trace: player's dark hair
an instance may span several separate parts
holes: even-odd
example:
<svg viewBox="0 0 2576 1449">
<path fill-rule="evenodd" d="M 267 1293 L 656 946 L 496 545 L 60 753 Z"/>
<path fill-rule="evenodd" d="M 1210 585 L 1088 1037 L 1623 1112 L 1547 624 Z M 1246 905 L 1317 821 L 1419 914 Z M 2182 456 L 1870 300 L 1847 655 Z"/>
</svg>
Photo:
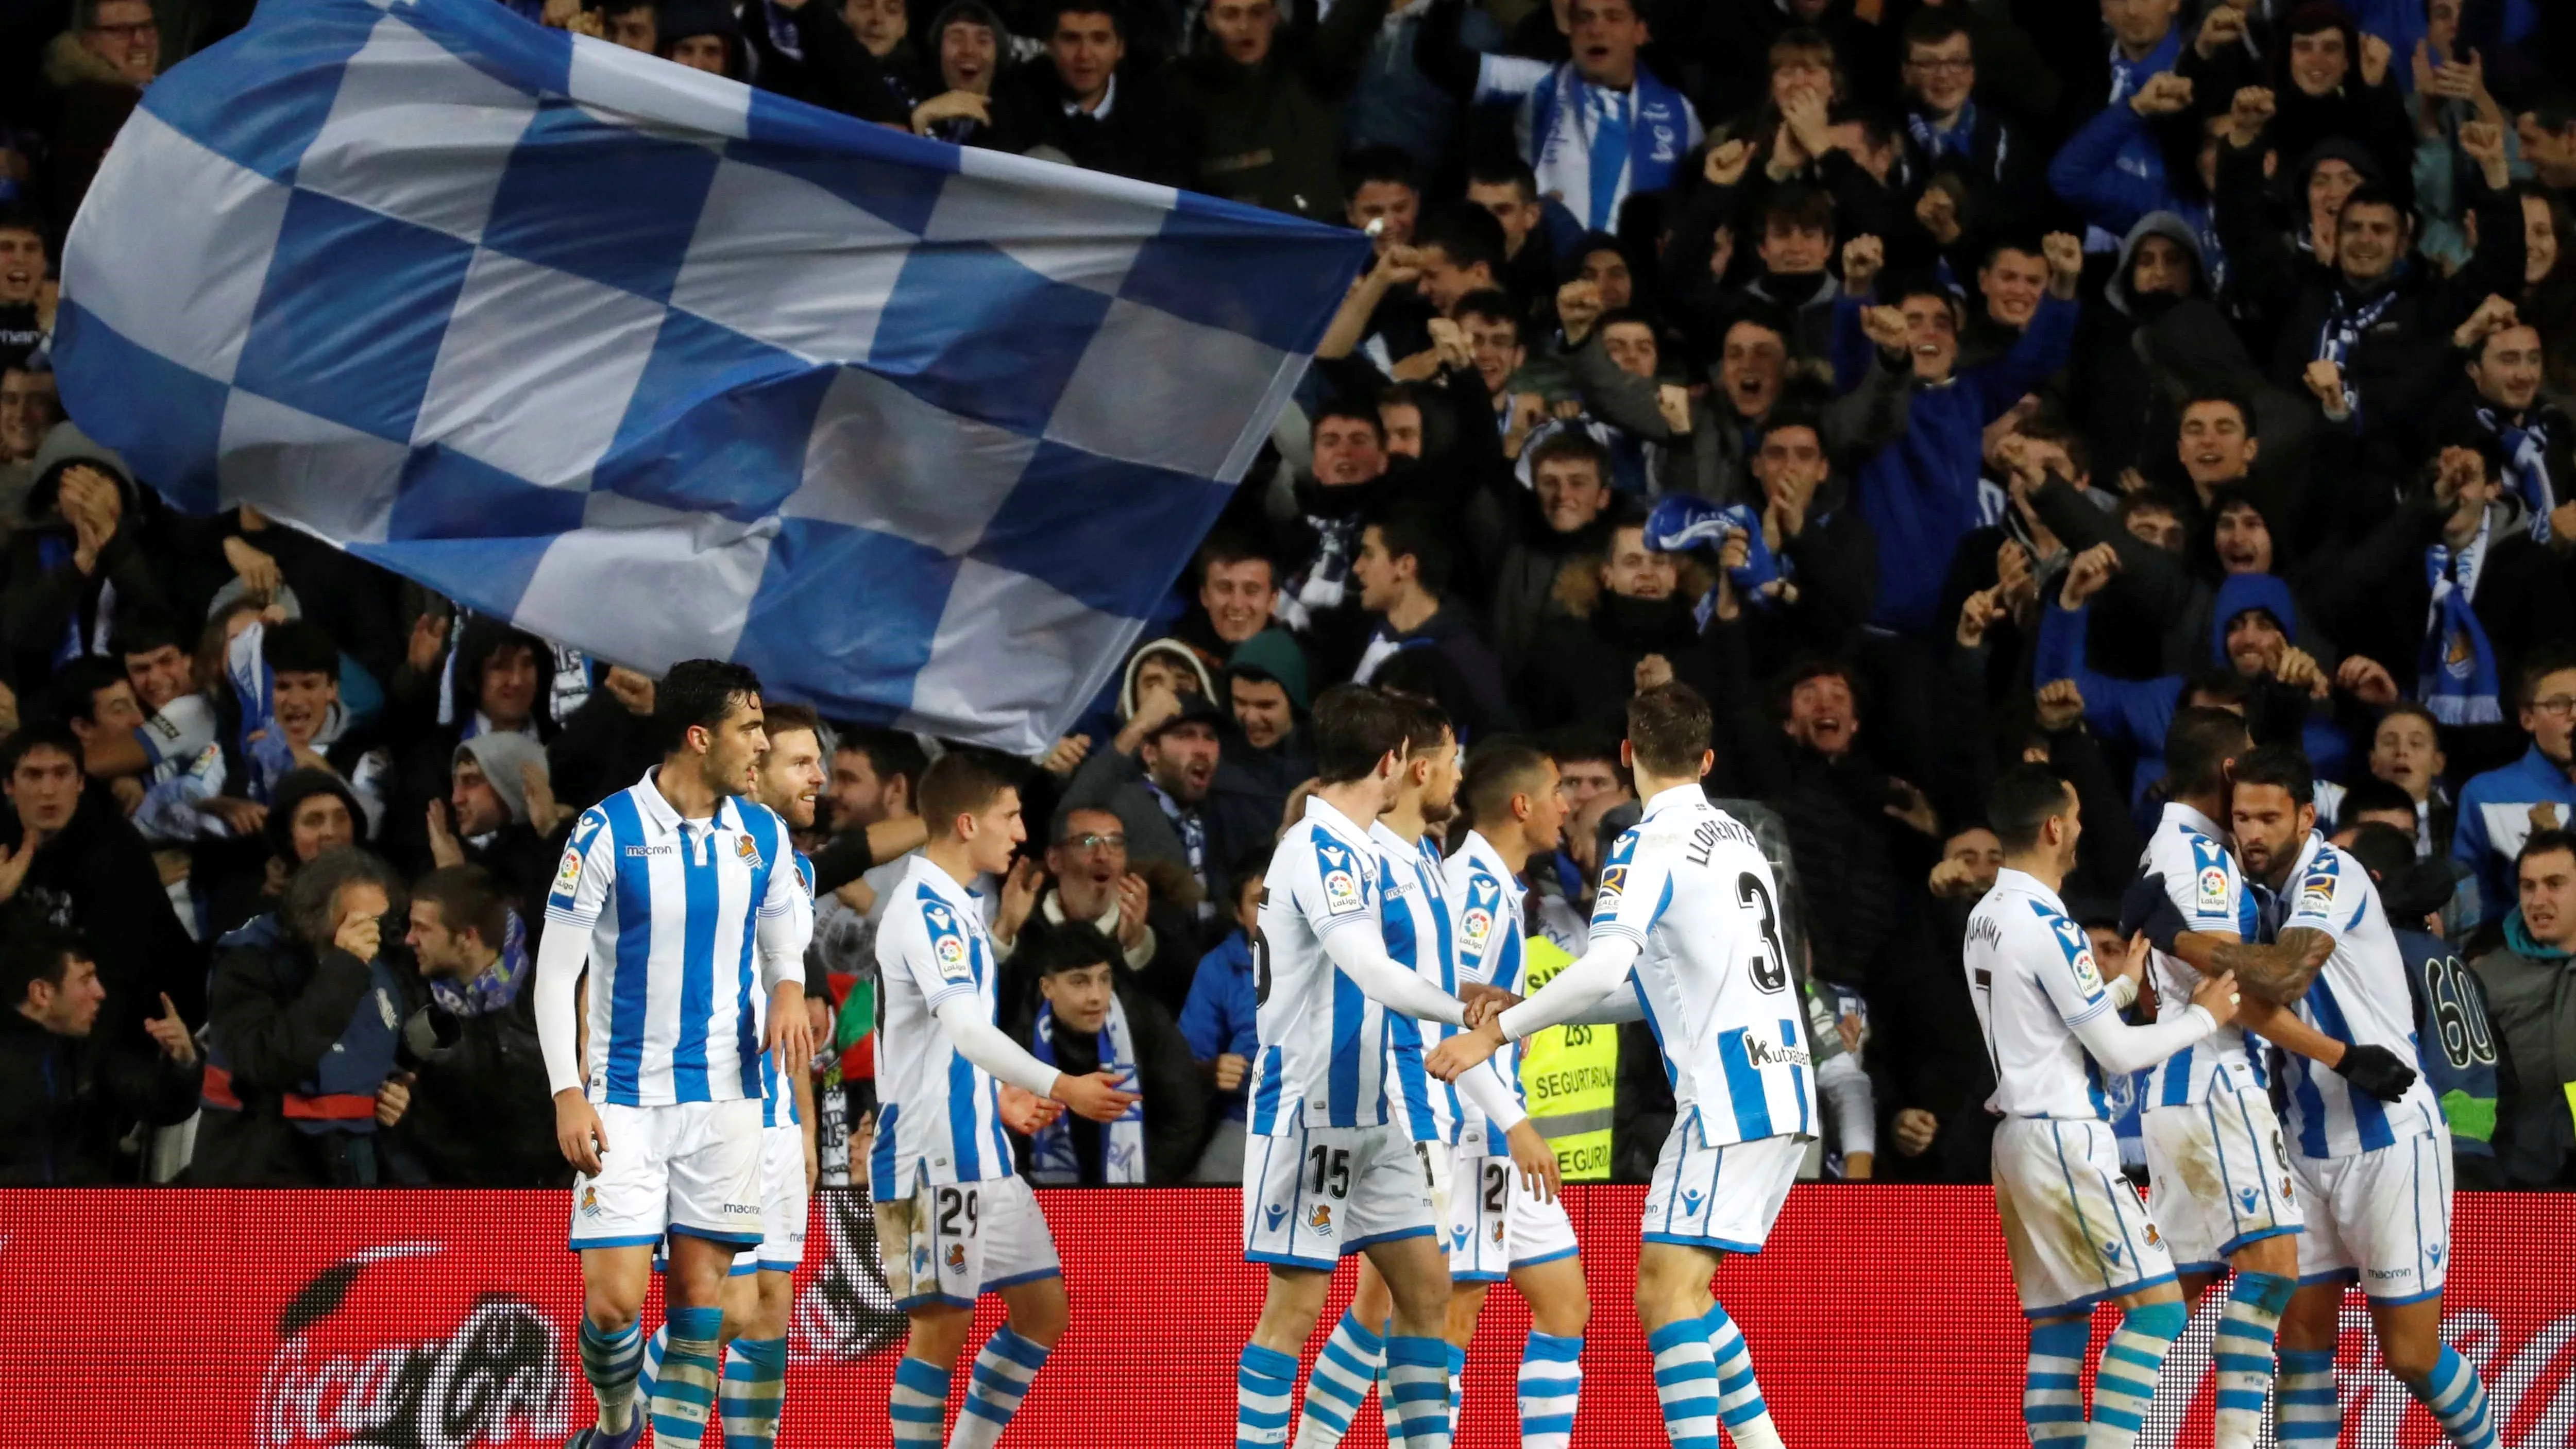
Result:
<svg viewBox="0 0 2576 1449">
<path fill-rule="evenodd" d="M 1372 774 L 1381 760 L 1405 744 L 1405 720 L 1397 705 L 1378 691 L 1360 684 L 1341 684 L 1325 690 L 1316 700 L 1308 722 L 1316 754 L 1318 782 L 1326 786 L 1354 782 Z"/>
<path fill-rule="evenodd" d="M 2402 813 L 2411 819 L 2415 817 L 2415 801 L 2403 786 L 2375 777 L 2365 777 L 2348 787 L 2338 814 L 2344 821 L 2354 821 L 2361 815 L 2371 813 Z"/>
<path fill-rule="evenodd" d="M 2250 785 L 2283 788 L 2297 805 L 2314 805 L 2314 778 L 2309 761 L 2297 748 L 2283 744 L 2268 744 L 2257 748 L 2237 761 L 2234 779 L 2239 790 Z"/>
<path fill-rule="evenodd" d="M 2415 844 L 2412 835 L 2383 822 L 2369 822 L 2353 828 L 2351 843 L 2344 848 L 2364 866 L 2376 880 L 2384 882 L 2413 867 L 2416 861 Z"/>
<path fill-rule="evenodd" d="M 194 643 L 174 617 L 159 608 L 146 607 L 129 610 L 120 608 L 116 613 L 109 651 L 120 659 L 149 652 L 165 646 L 175 647 L 186 653 Z"/>
<path fill-rule="evenodd" d="M 1448 713 L 1432 699 L 1406 694 L 1392 696 L 1402 717 L 1408 751 L 1415 756 L 1425 755 L 1439 748 L 1444 739 L 1454 739 L 1454 725 Z"/>
<path fill-rule="evenodd" d="M 1690 686 L 1676 681 L 1638 692 L 1627 702 L 1626 735 L 1634 768 L 1639 772 L 1667 778 L 1698 778 L 1710 740 L 1714 718 L 1707 702 Z"/>
<path fill-rule="evenodd" d="M 85 758 L 82 744 L 68 726 L 58 720 L 38 718 L 24 721 L 16 731 L 0 741 L 0 779 L 13 775 L 17 767 L 35 750 L 49 748 L 64 754 L 77 769 L 82 767 Z"/>
<path fill-rule="evenodd" d="M 1451 524 L 1436 511 L 1420 506 L 1398 506 L 1374 515 L 1369 522 L 1380 534 L 1382 546 L 1390 561 L 1411 556 L 1416 562 L 1416 580 L 1424 591 L 1435 596 L 1445 593 L 1450 576 L 1452 557 L 1447 538 Z"/>
<path fill-rule="evenodd" d="M 1549 756 L 1531 743 L 1512 737 L 1486 740 L 1469 753 L 1459 790 L 1468 828 L 1507 817 L 1512 797 L 1537 790 L 1549 763 Z"/>
<path fill-rule="evenodd" d="M 1031 980 L 1101 965 L 1114 965 L 1124 956 L 1117 945 L 1091 923 L 1069 921 L 1061 924 L 1047 924 L 1028 933 L 1030 938 L 1013 960 L 1014 968 L 1027 971 Z"/>
<path fill-rule="evenodd" d="M 380 857 L 354 844 L 328 849 L 293 873 L 278 915 L 295 935 L 314 948 L 329 945 L 336 931 L 332 908 L 341 889 L 356 884 L 375 884 L 383 890 L 388 900 L 387 915 L 398 920 L 406 914 L 405 887 L 395 870 Z"/>
<path fill-rule="evenodd" d="M 261 641 L 261 660 L 274 673 L 321 673 L 337 681 L 339 669 L 337 648 L 327 630 L 309 619 L 295 619 L 266 624 Z"/>
<path fill-rule="evenodd" d="M 1462 205 L 1446 208 L 1423 220 L 1415 229 L 1414 244 L 1419 250 L 1437 246 L 1451 263 L 1462 270 L 1483 263 L 1491 274 L 1499 278 L 1506 264 L 1506 240 L 1500 221 L 1482 206 Z"/>
<path fill-rule="evenodd" d="M 2522 863 L 2535 857 L 2563 851 L 2576 858 L 2576 832 L 2560 829 L 2533 831 L 2516 855 L 2517 875 Z"/>
<path fill-rule="evenodd" d="M 802 730 L 814 733 L 819 746 L 825 738 L 821 719 L 817 712 L 806 706 L 790 703 L 764 703 L 764 732 L 774 741 L 781 734 Z"/>
<path fill-rule="evenodd" d="M 2044 824 L 2051 818 L 2065 818 L 2075 807 L 2075 792 L 2055 768 L 2045 763 L 2024 762 L 2002 772 L 1988 792 L 1987 821 L 2007 854 L 2025 853 L 2037 846 Z"/>
<path fill-rule="evenodd" d="M 29 908 L 0 912 L 0 963 L 0 1009 L 14 1009 L 25 1002 L 29 985 L 41 980 L 60 988 L 74 959 L 93 959 L 79 936 L 55 927 Z"/>
<path fill-rule="evenodd" d="M 469 863 L 435 869 L 422 877 L 411 888 L 414 901 L 434 903 L 439 908 L 441 925 L 453 935 L 473 929 L 487 948 L 499 950 L 506 934 L 509 903 L 497 879 L 487 869 Z"/>
<path fill-rule="evenodd" d="M 680 661 L 656 686 L 654 720 L 665 753 L 678 752 L 692 727 L 716 731 L 736 709 L 759 697 L 760 684 L 756 673 L 747 666 L 710 659 Z"/>
<path fill-rule="evenodd" d="M 930 764 L 919 780 L 920 810 L 933 839 L 957 838 L 956 822 L 962 816 L 979 815 L 992 805 L 1005 789 L 1014 788 L 1012 776 L 1004 772 L 997 762 L 983 752 L 966 749 L 952 749 Z"/>
<path fill-rule="evenodd" d="M 863 755 L 879 779 L 899 778 L 904 782 L 906 801 L 918 812 L 920 805 L 920 781 L 930 762 L 918 739 L 909 732 L 874 726 L 855 726 L 841 731 L 835 742 L 835 752 L 846 751 Z"/>
<path fill-rule="evenodd" d="M 2177 711 L 2166 733 L 2164 751 L 2170 788 L 2175 795 L 2203 795 L 2222 788 L 2224 763 L 2249 751 L 2251 741 L 2244 718 L 2230 711 L 2206 707 L 2189 707 Z"/>
</svg>

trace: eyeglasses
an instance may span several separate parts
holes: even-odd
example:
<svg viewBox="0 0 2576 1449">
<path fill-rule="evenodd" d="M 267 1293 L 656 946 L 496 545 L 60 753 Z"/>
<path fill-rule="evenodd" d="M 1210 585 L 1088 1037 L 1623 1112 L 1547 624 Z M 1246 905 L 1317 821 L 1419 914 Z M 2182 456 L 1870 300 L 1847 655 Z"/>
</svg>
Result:
<svg viewBox="0 0 2576 1449">
<path fill-rule="evenodd" d="M 1905 64 L 1910 68 L 1931 74 L 1954 75 L 1965 74 L 1974 70 L 1975 64 L 1972 59 L 1958 58 L 1935 58 L 1919 60 L 1909 59 Z"/>
<path fill-rule="evenodd" d="M 1122 833 L 1082 833 L 1066 837 L 1064 844 L 1083 851 L 1093 851 L 1109 849 L 1125 850 L 1128 838 Z"/>
<path fill-rule="evenodd" d="M 89 27 L 89 33 L 129 40 L 139 38 L 148 34 L 157 34 L 157 21 L 147 20 L 124 24 L 95 24 Z"/>
<path fill-rule="evenodd" d="M 2557 695 L 2533 701 L 2530 707 L 2537 713 L 2554 717 L 2564 718 L 2576 714 L 2576 696 Z"/>
</svg>

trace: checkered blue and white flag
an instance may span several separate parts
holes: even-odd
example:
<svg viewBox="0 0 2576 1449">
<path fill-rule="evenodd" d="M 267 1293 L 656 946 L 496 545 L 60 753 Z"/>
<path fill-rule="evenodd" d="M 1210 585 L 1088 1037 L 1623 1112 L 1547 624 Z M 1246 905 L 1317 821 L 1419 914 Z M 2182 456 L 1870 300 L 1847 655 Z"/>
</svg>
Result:
<svg viewBox="0 0 2576 1449">
<path fill-rule="evenodd" d="M 897 134 L 604 43 L 530 25 L 489 0 L 265 0 L 252 27 L 160 78 L 117 140 L 70 233 L 55 358 L 68 411 L 180 507 L 203 513 L 243 502 L 518 626 L 650 671 L 700 655 L 750 663 L 779 694 L 850 716 L 1028 752 L 1040 751 L 1102 684 L 1251 461 L 1370 244 L 1357 235 L 1139 182 Z"/>
</svg>

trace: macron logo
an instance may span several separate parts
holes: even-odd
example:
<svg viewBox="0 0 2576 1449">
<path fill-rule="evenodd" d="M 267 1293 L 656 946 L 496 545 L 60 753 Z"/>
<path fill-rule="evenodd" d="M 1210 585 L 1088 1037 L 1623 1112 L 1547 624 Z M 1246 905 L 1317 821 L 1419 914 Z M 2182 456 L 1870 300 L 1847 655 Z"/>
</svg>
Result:
<svg viewBox="0 0 2576 1449">
<path fill-rule="evenodd" d="M 1269 1229 L 1274 1232 L 1280 1227 L 1288 1211 L 1283 1207 L 1276 1205 L 1270 1205 L 1265 1209 Z"/>
</svg>

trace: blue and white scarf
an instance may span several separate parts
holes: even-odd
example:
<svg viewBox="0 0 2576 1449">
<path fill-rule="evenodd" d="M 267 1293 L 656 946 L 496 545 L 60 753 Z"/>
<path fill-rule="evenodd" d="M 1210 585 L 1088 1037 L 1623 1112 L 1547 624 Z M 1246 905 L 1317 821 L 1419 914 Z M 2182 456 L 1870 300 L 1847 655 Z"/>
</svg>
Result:
<svg viewBox="0 0 2576 1449">
<path fill-rule="evenodd" d="M 517 910 L 507 910 L 500 955 L 472 979 L 459 983 L 440 977 L 429 980 L 430 994 L 438 1004 L 459 1017 L 488 1015 L 510 1008 L 527 978 L 530 960 L 524 924 Z"/>
<path fill-rule="evenodd" d="M 1973 166 L 1978 111 L 1972 100 L 1963 106 L 1951 126 L 1946 129 L 1936 128 L 1921 112 L 1909 110 L 1905 118 L 1909 132 L 1928 166 L 1937 167 L 1945 155 L 1955 156 L 1962 162 Z M 1999 173 L 2003 160 L 2003 139 L 2000 135 L 1997 168 Z"/>
<path fill-rule="evenodd" d="M 1729 531 L 1742 530 L 1748 542 L 1745 563 L 1725 571 L 1745 605 L 1763 612 L 1779 606 L 1768 585 L 1794 580 L 1794 561 L 1770 551 L 1764 539 L 1761 513 L 1746 503 L 1721 505 L 1694 495 L 1674 494 L 1662 499 L 1651 512 L 1643 530 L 1645 546 L 1655 552 L 1682 553 L 1699 548 L 1722 549 Z M 1704 631 L 1714 615 L 1717 597 L 1713 587 L 1694 607 L 1695 623 Z"/>
<path fill-rule="evenodd" d="M 1120 1118 L 1106 1125 L 1102 1163 L 1103 1179 L 1106 1184 L 1142 1184 L 1146 1176 L 1141 1093 Z M 1068 1118 L 1061 1115 L 1032 1138 L 1032 1181 L 1042 1185 L 1060 1186 L 1080 1184 L 1080 1170 Z M 1136 1091 L 1136 1054 L 1124 1006 L 1113 994 L 1107 1020 L 1094 1039 L 1099 1071 L 1117 1078 L 1123 1090 Z M 1052 1039 L 1056 1026 L 1052 1004 L 1042 1004 L 1032 1036 L 1032 1053 L 1049 1067 L 1058 1065 Z"/>
<path fill-rule="evenodd" d="M 1524 114 L 1526 151 L 1543 193 L 1557 196 L 1585 230 L 1614 230 L 1619 207 L 1628 195 L 1670 189 L 1682 156 L 1700 140 L 1700 127 L 1686 99 L 1641 66 L 1630 90 L 1624 93 L 1586 83 L 1570 62 L 1561 64 L 1530 94 Z"/>
<path fill-rule="evenodd" d="M 1208 875 L 1206 830 L 1202 815 L 1196 810 L 1185 810 L 1158 784 L 1147 778 L 1143 783 L 1172 825 L 1182 844 L 1190 873 L 1202 889 L 1202 898 L 1197 908 L 1197 917 L 1203 921 L 1212 919 L 1215 908 L 1212 885 Z"/>
<path fill-rule="evenodd" d="M 83 639 L 81 612 L 76 601 L 66 625 L 65 636 L 53 652 L 52 661 L 57 667 L 91 655 L 107 655 L 115 606 L 115 589 L 113 579 L 102 579 L 97 599 L 90 639 Z M 38 566 L 43 572 L 50 573 L 73 563 L 77 550 L 75 538 L 48 532 L 38 539 Z"/>
<path fill-rule="evenodd" d="M 2482 520 L 2476 537 L 2456 552 L 2438 542 L 2426 549 L 2426 570 L 2432 593 L 2427 634 L 2419 662 L 2418 698 L 2440 723 L 2453 726 L 2501 723 L 2499 675 L 2492 647 L 2471 606 L 2489 544 L 2492 515 Z"/>
<path fill-rule="evenodd" d="M 274 719 L 274 675 L 263 656 L 264 623 L 253 623 L 236 636 L 227 648 L 226 671 L 240 709 L 236 744 L 247 768 L 242 783 L 242 797 L 262 804 L 270 800 L 276 781 L 295 766 L 294 753 Z"/>
<path fill-rule="evenodd" d="M 2500 442 L 2505 452 L 2505 481 L 2518 492 L 2530 516 L 2530 533 L 2535 542 L 2547 544 L 2553 536 L 2550 515 L 2558 503 L 2546 456 L 2551 441 L 2544 425 L 2537 419 L 2525 424 L 2515 424 L 2494 408 L 2480 407 L 2475 415 L 2480 424 Z"/>
</svg>

